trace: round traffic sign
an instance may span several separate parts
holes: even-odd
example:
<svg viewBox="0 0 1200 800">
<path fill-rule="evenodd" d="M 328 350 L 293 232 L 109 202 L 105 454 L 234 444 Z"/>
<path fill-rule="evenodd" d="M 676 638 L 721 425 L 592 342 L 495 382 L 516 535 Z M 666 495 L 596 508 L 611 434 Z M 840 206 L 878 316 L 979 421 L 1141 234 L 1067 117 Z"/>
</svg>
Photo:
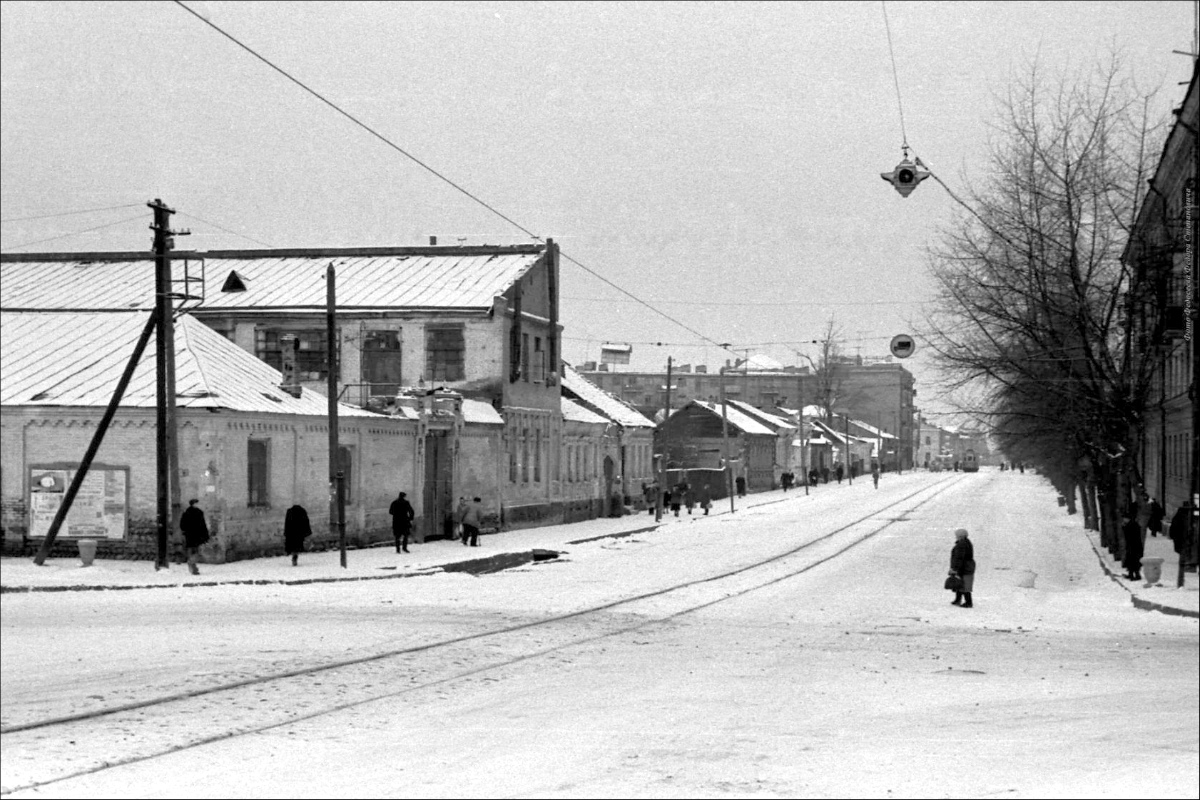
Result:
<svg viewBox="0 0 1200 800">
<path fill-rule="evenodd" d="M 899 334 L 892 338 L 890 345 L 891 353 L 898 358 L 906 358 L 914 353 L 916 345 L 914 340 L 909 334 Z"/>
</svg>

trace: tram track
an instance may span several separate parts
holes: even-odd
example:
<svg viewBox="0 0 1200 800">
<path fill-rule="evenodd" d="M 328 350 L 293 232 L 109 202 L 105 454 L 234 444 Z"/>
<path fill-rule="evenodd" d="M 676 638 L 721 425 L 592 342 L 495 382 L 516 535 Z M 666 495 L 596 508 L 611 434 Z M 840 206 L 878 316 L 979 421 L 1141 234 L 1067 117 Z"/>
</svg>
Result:
<svg viewBox="0 0 1200 800">
<path fill-rule="evenodd" d="M 803 574 L 864 543 L 959 482 L 949 476 L 785 550 L 709 575 L 548 617 L 327 663 L 61 716 L 46 718 L 0 728 L 0 737 L 6 748 L 5 773 L 32 773 L 0 788 L 1 796 L 146 761 L 207 744 L 260 733 L 367 704 L 410 695 L 437 695 L 451 683 L 660 624 Z M 66 738 L 76 744 L 78 756 L 57 760 L 54 775 L 33 780 L 32 774 L 45 773 L 47 767 L 37 759 L 37 741 Z M 353 672 L 354 678 L 338 688 L 336 701 L 317 691 L 315 699 L 303 690 Z M 217 719 L 215 732 L 200 731 L 211 717 Z M 396 674 L 408 677 L 406 685 L 395 686 Z M 907 504 L 899 513 L 886 513 Z"/>
</svg>

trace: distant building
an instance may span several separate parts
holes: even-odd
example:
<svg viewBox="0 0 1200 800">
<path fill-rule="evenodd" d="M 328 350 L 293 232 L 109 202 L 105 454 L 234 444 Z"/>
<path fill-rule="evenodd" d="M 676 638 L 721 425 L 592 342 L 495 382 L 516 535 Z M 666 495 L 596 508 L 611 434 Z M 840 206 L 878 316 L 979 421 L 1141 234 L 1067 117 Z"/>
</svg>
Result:
<svg viewBox="0 0 1200 800">
<path fill-rule="evenodd" d="M 693 400 L 718 404 L 723 397 L 769 412 L 774 409 L 818 402 L 819 379 L 808 367 L 786 366 L 762 356 L 755 356 L 745 362 L 727 362 L 724 373 L 699 365 L 684 365 L 672 370 L 670 398 L 672 409 L 681 408 Z M 915 380 L 904 367 L 894 362 L 863 363 L 856 358 L 837 363 L 834 378 L 834 411 L 868 423 L 897 437 L 899 456 L 903 468 L 912 468 L 913 458 Z M 633 371 L 623 367 L 618 371 L 603 364 L 593 370 L 585 369 L 586 364 L 578 371 L 592 382 L 638 409 L 644 415 L 653 418 L 665 409 L 667 400 L 666 371 Z"/>
</svg>

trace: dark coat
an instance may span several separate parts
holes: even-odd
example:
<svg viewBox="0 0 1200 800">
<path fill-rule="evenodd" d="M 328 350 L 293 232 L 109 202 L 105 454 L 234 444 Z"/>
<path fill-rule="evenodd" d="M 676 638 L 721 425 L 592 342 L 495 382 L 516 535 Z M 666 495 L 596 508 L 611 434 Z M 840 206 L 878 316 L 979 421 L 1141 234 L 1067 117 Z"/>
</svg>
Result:
<svg viewBox="0 0 1200 800">
<path fill-rule="evenodd" d="M 285 551 L 290 554 L 303 552 L 304 540 L 312 534 L 309 518 L 306 509 L 299 505 L 294 505 L 285 512 L 284 531 Z"/>
<path fill-rule="evenodd" d="M 209 540 L 210 536 L 203 511 L 196 506 L 190 506 L 181 514 L 180 527 L 184 537 L 185 546 L 190 548 L 202 546 Z"/>
<path fill-rule="evenodd" d="M 390 505 L 389 512 L 392 516 L 392 528 L 394 534 L 398 534 L 411 531 L 412 523 L 415 517 L 415 513 L 413 508 L 406 498 L 398 498 Z"/>
<path fill-rule="evenodd" d="M 961 591 L 969 595 L 973 590 L 973 579 L 976 569 L 976 565 L 973 556 L 973 546 L 969 539 L 964 537 L 956 540 L 951 552 L 950 569 L 961 577 L 963 582 Z"/>
<path fill-rule="evenodd" d="M 1183 553 L 1190 543 L 1189 524 L 1189 516 L 1193 509 L 1190 501 L 1186 501 L 1175 513 L 1169 527 L 1169 535 L 1173 543 L 1173 547 L 1176 553 Z"/>
<path fill-rule="evenodd" d="M 1144 550 L 1141 527 L 1136 520 L 1130 520 L 1123 525 L 1122 530 L 1125 547 L 1125 554 L 1122 564 L 1125 569 L 1135 573 L 1141 570 L 1141 560 Z"/>
<path fill-rule="evenodd" d="M 1150 509 L 1147 525 L 1147 530 L 1157 533 L 1162 531 L 1162 523 L 1165 516 L 1165 510 L 1158 503 L 1155 499 L 1151 498 L 1149 505 Z"/>
<path fill-rule="evenodd" d="M 964 537 L 956 541 L 952 549 L 950 563 L 950 569 L 962 576 L 974 575 L 976 567 L 973 557 L 973 545 L 968 538 Z"/>
</svg>

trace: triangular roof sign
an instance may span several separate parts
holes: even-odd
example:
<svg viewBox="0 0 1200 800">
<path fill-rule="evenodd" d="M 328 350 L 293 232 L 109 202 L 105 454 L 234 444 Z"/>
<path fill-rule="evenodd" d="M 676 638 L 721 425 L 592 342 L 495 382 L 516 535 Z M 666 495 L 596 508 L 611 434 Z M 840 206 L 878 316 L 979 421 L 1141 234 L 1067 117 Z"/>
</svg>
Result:
<svg viewBox="0 0 1200 800">
<path fill-rule="evenodd" d="M 249 279 L 242 276 L 235 270 L 231 270 L 224 283 L 221 289 L 222 292 L 242 292 L 247 291 L 246 283 Z"/>
</svg>

